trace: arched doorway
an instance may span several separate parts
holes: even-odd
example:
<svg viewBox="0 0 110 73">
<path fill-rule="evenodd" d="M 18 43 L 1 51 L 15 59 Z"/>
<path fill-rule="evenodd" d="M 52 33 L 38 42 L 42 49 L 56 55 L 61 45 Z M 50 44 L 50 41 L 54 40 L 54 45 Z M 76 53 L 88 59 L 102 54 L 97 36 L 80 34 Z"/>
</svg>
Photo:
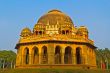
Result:
<svg viewBox="0 0 110 73">
<path fill-rule="evenodd" d="M 65 64 L 72 64 L 72 52 L 71 54 L 72 48 L 68 46 L 68 47 L 65 48 L 64 61 Z"/>
<path fill-rule="evenodd" d="M 77 47 L 79 48 L 76 48 L 76 62 L 77 64 L 81 64 L 81 48 Z"/>
<path fill-rule="evenodd" d="M 38 31 L 34 32 L 37 34 L 35 35 L 38 35 Z"/>
<path fill-rule="evenodd" d="M 48 62 L 48 57 L 47 48 L 48 47 L 44 46 L 42 48 L 42 64 L 47 64 Z"/>
<path fill-rule="evenodd" d="M 26 47 L 24 51 L 25 53 L 24 57 L 25 59 L 25 64 L 29 64 L 29 48 Z"/>
<path fill-rule="evenodd" d="M 65 33 L 65 31 L 63 29 L 62 32 L 63 36 Z"/>
<path fill-rule="evenodd" d="M 33 57 L 32 55 L 33 59 L 33 64 L 38 64 L 39 62 L 39 51 L 37 47 L 33 47 L 33 53 L 32 51 Z"/>
<path fill-rule="evenodd" d="M 39 31 L 39 35 L 42 35 L 42 31 Z"/>
<path fill-rule="evenodd" d="M 66 30 L 66 34 L 69 34 L 69 30 Z"/>
<path fill-rule="evenodd" d="M 61 47 L 60 46 L 56 46 L 55 51 L 55 64 L 61 64 Z"/>
</svg>

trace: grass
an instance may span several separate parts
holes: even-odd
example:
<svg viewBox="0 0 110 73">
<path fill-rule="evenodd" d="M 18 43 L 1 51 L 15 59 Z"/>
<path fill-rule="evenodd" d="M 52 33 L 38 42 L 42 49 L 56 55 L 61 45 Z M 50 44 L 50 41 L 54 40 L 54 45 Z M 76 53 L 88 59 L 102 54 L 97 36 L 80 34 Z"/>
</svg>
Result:
<svg viewBox="0 0 110 73">
<path fill-rule="evenodd" d="M 110 70 L 104 70 L 96 69 L 98 70 L 86 69 L 39 69 L 31 68 L 33 69 L 28 68 L 30 69 L 26 68 L 28 69 L 8 69 L 0 70 L 0 73 L 110 73 Z"/>
</svg>

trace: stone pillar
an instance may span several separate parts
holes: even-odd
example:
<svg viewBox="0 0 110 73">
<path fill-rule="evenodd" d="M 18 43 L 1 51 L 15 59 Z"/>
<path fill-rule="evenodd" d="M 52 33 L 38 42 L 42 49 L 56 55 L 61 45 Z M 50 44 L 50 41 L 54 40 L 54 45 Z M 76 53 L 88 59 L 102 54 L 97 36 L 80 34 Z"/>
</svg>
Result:
<svg viewBox="0 0 110 73">
<path fill-rule="evenodd" d="M 73 45 L 72 49 L 73 47 L 72 54 L 72 64 L 76 64 L 76 50 Z"/>
<path fill-rule="evenodd" d="M 86 55 L 87 60 L 87 64 L 89 64 L 89 53 L 87 48 L 87 57 Z"/>
<path fill-rule="evenodd" d="M 66 36 L 66 32 L 65 30 L 65 34 Z"/>
<path fill-rule="evenodd" d="M 54 50 L 55 48 L 53 42 L 52 44 L 48 44 L 47 50 L 48 52 L 47 51 L 48 55 L 48 64 L 54 64 Z"/>
<path fill-rule="evenodd" d="M 64 64 L 64 60 L 65 48 L 62 48 L 61 59 L 61 64 Z"/>
<path fill-rule="evenodd" d="M 84 64 L 85 62 L 84 54 L 82 54 L 81 57 L 81 64 Z"/>
<path fill-rule="evenodd" d="M 19 59 L 19 64 L 22 65 L 22 52 L 20 52 L 18 56 L 19 58 L 15 59 L 18 60 Z"/>
<path fill-rule="evenodd" d="M 73 53 L 72 60 L 72 64 L 76 64 L 76 55 L 77 54 Z"/>
<path fill-rule="evenodd" d="M 29 54 L 29 65 L 32 64 L 31 61 L 32 63 L 31 59 L 32 61 L 31 56 L 31 54 Z"/>
<path fill-rule="evenodd" d="M 82 56 L 82 62 L 80 63 L 84 64 L 88 64 L 87 61 L 87 55 L 86 54 L 82 54 L 81 58 Z"/>
<path fill-rule="evenodd" d="M 54 64 L 54 52 L 49 52 L 48 55 L 48 64 Z"/>
<path fill-rule="evenodd" d="M 23 52 L 20 52 L 20 49 L 21 48 L 17 49 L 17 53 L 16 62 L 16 66 L 17 66 L 21 65 L 21 53 Z"/>
<path fill-rule="evenodd" d="M 25 65 L 25 54 L 24 49 L 20 50 L 22 51 L 21 56 L 21 64 L 24 65 Z"/>
<path fill-rule="evenodd" d="M 61 58 L 61 64 L 64 64 L 64 53 L 62 53 Z"/>
<path fill-rule="evenodd" d="M 89 48 L 89 52 L 90 58 L 90 62 L 91 66 L 93 64 L 92 60 L 93 61 L 91 50 L 91 48 Z"/>
<path fill-rule="evenodd" d="M 93 65 L 96 65 L 96 57 L 94 49 L 93 52 Z"/>
<path fill-rule="evenodd" d="M 32 49 L 29 49 L 29 65 L 32 64 Z"/>
<path fill-rule="evenodd" d="M 23 65 L 23 55 L 21 51 L 21 63 L 19 64 Z"/>
<path fill-rule="evenodd" d="M 43 63 L 42 62 L 42 53 L 41 49 L 43 48 L 39 48 L 39 64 Z"/>
<path fill-rule="evenodd" d="M 87 55 L 86 53 L 84 56 L 85 60 L 85 64 L 88 64 Z"/>
</svg>

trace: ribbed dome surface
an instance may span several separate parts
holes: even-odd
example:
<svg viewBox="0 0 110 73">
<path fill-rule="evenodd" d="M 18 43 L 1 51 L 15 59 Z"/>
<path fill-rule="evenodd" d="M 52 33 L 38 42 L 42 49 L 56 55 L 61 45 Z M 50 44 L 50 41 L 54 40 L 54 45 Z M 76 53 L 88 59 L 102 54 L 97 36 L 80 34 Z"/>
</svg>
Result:
<svg viewBox="0 0 110 73">
<path fill-rule="evenodd" d="M 42 23 L 40 24 L 47 25 L 45 24 L 49 23 L 49 25 L 56 25 L 58 23 L 61 25 L 73 25 L 73 23 L 70 17 L 62 12 L 58 10 L 52 10 L 50 11 L 44 15 L 40 17 L 40 18 L 37 23 Z"/>
</svg>

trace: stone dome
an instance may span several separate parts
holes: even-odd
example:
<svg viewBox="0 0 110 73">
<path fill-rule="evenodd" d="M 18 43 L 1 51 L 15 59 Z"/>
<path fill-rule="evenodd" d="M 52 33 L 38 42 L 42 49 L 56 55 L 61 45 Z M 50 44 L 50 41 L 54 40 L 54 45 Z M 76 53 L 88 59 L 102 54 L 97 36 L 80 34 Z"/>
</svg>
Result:
<svg viewBox="0 0 110 73">
<path fill-rule="evenodd" d="M 22 37 L 25 37 L 31 35 L 31 30 L 30 29 L 26 27 L 27 28 L 22 29 L 21 34 Z"/>
<path fill-rule="evenodd" d="M 58 10 L 52 10 L 50 11 L 44 15 L 40 17 L 40 18 L 37 23 L 42 23 L 40 24 L 47 25 L 45 24 L 49 23 L 49 25 L 56 25 L 57 23 L 61 25 L 69 25 L 73 26 L 73 23 L 70 17 L 62 12 Z"/>
<path fill-rule="evenodd" d="M 88 31 L 87 27 L 83 26 L 80 26 L 78 30 L 84 32 L 88 32 Z"/>
</svg>

